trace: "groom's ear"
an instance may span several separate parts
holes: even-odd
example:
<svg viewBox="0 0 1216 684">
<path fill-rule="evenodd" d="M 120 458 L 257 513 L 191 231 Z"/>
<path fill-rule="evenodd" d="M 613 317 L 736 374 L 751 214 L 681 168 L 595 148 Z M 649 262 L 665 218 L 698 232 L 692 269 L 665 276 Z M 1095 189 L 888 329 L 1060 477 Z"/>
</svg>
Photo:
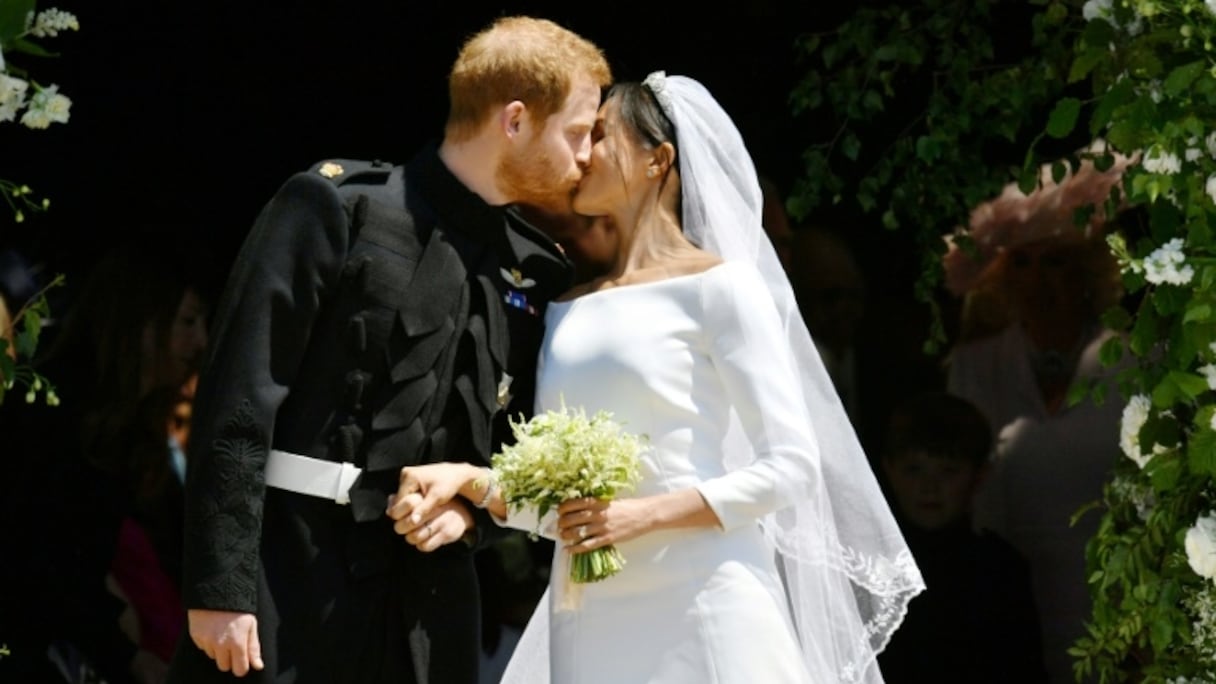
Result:
<svg viewBox="0 0 1216 684">
<path fill-rule="evenodd" d="M 499 112 L 498 121 L 500 129 L 507 137 L 512 138 L 520 134 L 520 133 L 526 125 L 527 112 L 527 108 L 525 104 L 518 100 L 514 100 L 503 107 Z"/>
</svg>

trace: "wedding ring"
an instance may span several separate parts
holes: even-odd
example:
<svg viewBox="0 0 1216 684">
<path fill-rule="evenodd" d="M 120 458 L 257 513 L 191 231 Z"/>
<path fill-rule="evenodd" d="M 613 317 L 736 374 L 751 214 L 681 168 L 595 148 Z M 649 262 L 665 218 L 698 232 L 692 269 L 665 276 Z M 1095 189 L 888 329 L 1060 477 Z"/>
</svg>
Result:
<svg viewBox="0 0 1216 684">
<path fill-rule="evenodd" d="M 429 522 L 423 526 L 426 534 L 427 539 L 428 538 L 433 535 L 432 534 L 432 530 L 430 525 Z"/>
<path fill-rule="evenodd" d="M 580 540 L 586 539 L 587 535 L 587 525 L 581 525 L 576 528 L 576 532 Z"/>
</svg>

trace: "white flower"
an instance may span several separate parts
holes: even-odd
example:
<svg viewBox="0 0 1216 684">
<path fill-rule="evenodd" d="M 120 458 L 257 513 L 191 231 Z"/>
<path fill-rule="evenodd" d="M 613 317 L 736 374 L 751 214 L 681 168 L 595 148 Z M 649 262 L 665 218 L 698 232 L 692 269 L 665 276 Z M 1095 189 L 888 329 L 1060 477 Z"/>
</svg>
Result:
<svg viewBox="0 0 1216 684">
<path fill-rule="evenodd" d="M 1209 176 L 1205 185 L 1205 193 L 1211 198 L 1214 203 L 1216 203 L 1216 174 Z"/>
<path fill-rule="evenodd" d="M 52 85 L 44 89 L 40 89 L 31 99 L 30 107 L 44 110 L 52 123 L 66 123 L 69 118 L 69 111 L 72 103 L 70 99 L 58 92 L 58 85 Z"/>
<path fill-rule="evenodd" d="M 1213 342 L 1209 344 L 1209 349 L 1215 356 L 1216 354 L 1216 342 Z"/>
<path fill-rule="evenodd" d="M 1112 8 L 1113 0 L 1087 0 L 1082 7 L 1082 14 L 1086 21 L 1092 21 L 1099 18 L 1104 19 L 1108 21 L 1112 21 Z"/>
<path fill-rule="evenodd" d="M 1200 515 L 1196 521 L 1195 525 L 1187 530 L 1184 542 L 1188 563 L 1195 573 L 1209 580 L 1216 580 L 1216 517 L 1210 513 L 1206 515 Z"/>
<path fill-rule="evenodd" d="M 1182 604 L 1192 618 L 1192 638 L 1190 643 L 1201 661 L 1211 662 L 1216 661 L 1216 586 L 1206 585 L 1196 591 L 1184 591 Z M 1171 684 L 1211 684 L 1212 680 L 1198 677 L 1188 680 L 1180 677 Z"/>
<path fill-rule="evenodd" d="M 1205 4 L 1208 9 L 1212 14 L 1216 14 L 1216 0 L 1205 0 Z"/>
<path fill-rule="evenodd" d="M 1154 445 L 1153 454 L 1146 455 L 1142 453 L 1139 438 L 1139 433 L 1147 421 L 1151 407 L 1151 400 L 1145 395 L 1139 394 L 1132 397 L 1124 408 L 1121 420 L 1120 446 L 1124 453 L 1142 469 L 1155 454 L 1168 450 L 1158 444 Z"/>
<path fill-rule="evenodd" d="M 27 81 L 0 73 L 0 122 L 15 120 L 17 112 L 26 104 Z"/>
<path fill-rule="evenodd" d="M 1216 413 L 1213 413 L 1213 415 L 1210 421 L 1210 428 L 1214 431 L 1216 431 Z"/>
<path fill-rule="evenodd" d="M 1205 138 L 1205 145 L 1209 155 L 1214 159 L 1216 159 L 1216 131 L 1214 131 Z"/>
<path fill-rule="evenodd" d="M 30 108 L 21 117 L 21 123 L 31 129 L 44 129 L 48 128 L 52 121 L 48 113 L 44 110 L 40 109 Z"/>
<path fill-rule="evenodd" d="M 1181 171 L 1181 161 L 1177 156 L 1170 152 L 1166 152 L 1159 146 L 1154 146 L 1148 152 L 1143 162 L 1143 166 L 1148 172 L 1159 174 L 1172 175 Z"/>
<path fill-rule="evenodd" d="M 26 113 L 22 117 L 21 122 L 29 128 L 45 129 L 52 123 L 64 123 L 68 122 L 71 100 L 58 92 L 58 85 L 52 85 L 45 88 L 40 88 L 30 99 Z"/>
<path fill-rule="evenodd" d="M 38 14 L 28 32 L 35 37 L 55 37 L 60 31 L 71 30 L 79 30 L 79 24 L 76 17 L 71 13 L 52 8 L 38 13 Z"/>
<path fill-rule="evenodd" d="M 1194 162 L 1200 159 L 1203 155 L 1204 151 L 1196 147 L 1189 147 L 1185 150 L 1184 157 L 1187 162 Z"/>
<path fill-rule="evenodd" d="M 1159 104 L 1163 98 L 1162 90 L 1161 89 L 1162 85 L 1160 79 L 1155 79 L 1149 83 L 1149 95 L 1153 102 Z"/>
<path fill-rule="evenodd" d="M 1210 389 L 1216 390 L 1216 364 L 1208 364 L 1198 369 L 1204 376 Z"/>
<path fill-rule="evenodd" d="M 1194 278 L 1194 269 L 1185 262 L 1186 257 L 1182 250 L 1184 241 L 1180 238 L 1174 238 L 1152 252 L 1144 260 L 1145 277 L 1151 284 L 1161 284 L 1186 285 Z"/>
<path fill-rule="evenodd" d="M 1157 503 L 1156 498 L 1151 486 L 1140 483 L 1130 478 L 1119 475 L 1112 479 L 1111 486 L 1113 496 L 1131 502 L 1136 509 L 1138 518 L 1142 521 L 1147 521 Z"/>
</svg>

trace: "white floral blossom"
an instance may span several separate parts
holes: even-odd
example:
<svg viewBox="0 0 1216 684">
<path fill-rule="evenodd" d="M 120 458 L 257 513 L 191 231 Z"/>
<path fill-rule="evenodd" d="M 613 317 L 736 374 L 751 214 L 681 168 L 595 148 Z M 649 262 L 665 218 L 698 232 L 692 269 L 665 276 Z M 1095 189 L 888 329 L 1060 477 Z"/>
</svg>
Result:
<svg viewBox="0 0 1216 684">
<path fill-rule="evenodd" d="M 1142 521 L 1146 521 L 1157 503 L 1156 496 L 1151 486 L 1118 474 L 1111 482 L 1112 495 L 1121 500 L 1130 501 L 1136 509 L 1138 518 Z"/>
<path fill-rule="evenodd" d="M 31 36 L 40 38 L 57 36 L 60 31 L 73 30 L 79 30 L 79 24 L 77 18 L 71 13 L 52 8 L 38 13 L 28 30 Z"/>
<path fill-rule="evenodd" d="M 1198 369 L 1201 374 L 1203 374 L 1210 389 L 1216 390 L 1216 364 L 1208 364 Z"/>
<path fill-rule="evenodd" d="M 45 89 L 41 90 L 33 97 L 31 106 L 35 105 L 46 111 L 52 122 L 59 123 L 66 123 L 70 115 L 71 100 L 58 92 L 58 86 L 53 85 Z"/>
<path fill-rule="evenodd" d="M 49 127 L 52 121 L 49 115 L 45 110 L 30 108 L 22 115 L 20 122 L 30 129 L 45 129 Z"/>
<path fill-rule="evenodd" d="M 1216 0 L 1205 0 L 1205 5 L 1212 14 L 1216 15 Z"/>
<path fill-rule="evenodd" d="M 45 88 L 39 88 L 30 99 L 27 110 L 21 119 L 21 123 L 32 129 L 45 129 L 52 123 L 66 123 L 69 118 L 69 112 L 71 105 L 71 100 L 58 92 L 58 85 L 52 85 Z"/>
<path fill-rule="evenodd" d="M 1149 151 L 1145 157 L 1143 163 L 1143 167 L 1149 172 L 1158 174 L 1171 175 L 1181 172 L 1181 161 L 1174 153 L 1165 151 L 1159 146 L 1154 146 Z"/>
<path fill-rule="evenodd" d="M 1204 151 L 1197 147 L 1189 147 L 1185 150 L 1184 157 L 1185 161 L 1193 163 L 1197 161 L 1203 157 Z"/>
<path fill-rule="evenodd" d="M 15 121 L 17 112 L 26 104 L 26 92 L 28 88 L 28 81 L 0 73 L 0 122 L 9 121 Z"/>
<path fill-rule="evenodd" d="M 1141 448 L 1139 434 L 1148 419 L 1151 408 L 1151 400 L 1145 395 L 1139 394 L 1132 397 L 1124 408 L 1121 420 L 1120 446 L 1126 456 L 1133 460 L 1142 470 L 1155 455 L 1169 450 L 1158 443 L 1154 445 L 1152 454 L 1143 454 Z"/>
<path fill-rule="evenodd" d="M 1216 174 L 1208 176 L 1205 186 L 1205 193 L 1211 198 L 1214 203 L 1216 203 Z"/>
<path fill-rule="evenodd" d="M 1184 285 L 1188 284 L 1194 277 L 1194 268 L 1185 262 L 1186 257 L 1182 250 L 1184 244 L 1182 238 L 1174 238 L 1152 252 L 1144 260 L 1143 264 L 1146 280 L 1157 285 L 1163 284 Z"/>
<path fill-rule="evenodd" d="M 1086 21 L 1093 21 L 1100 18 L 1113 23 L 1113 12 L 1112 10 L 1113 0 L 1087 0 L 1082 7 L 1082 15 Z"/>
<path fill-rule="evenodd" d="M 1191 644 L 1200 658 L 1210 662 L 1216 659 L 1216 586 L 1207 585 L 1183 598 L 1183 605 L 1192 618 L 1192 635 Z M 1190 682 L 1201 684 L 1210 684 L 1210 679 L 1206 681 L 1196 678 Z"/>
<path fill-rule="evenodd" d="M 1216 515 L 1210 514 L 1198 516 L 1194 526 L 1187 530 L 1184 542 L 1188 563 L 1195 573 L 1206 579 L 1216 581 Z"/>
</svg>

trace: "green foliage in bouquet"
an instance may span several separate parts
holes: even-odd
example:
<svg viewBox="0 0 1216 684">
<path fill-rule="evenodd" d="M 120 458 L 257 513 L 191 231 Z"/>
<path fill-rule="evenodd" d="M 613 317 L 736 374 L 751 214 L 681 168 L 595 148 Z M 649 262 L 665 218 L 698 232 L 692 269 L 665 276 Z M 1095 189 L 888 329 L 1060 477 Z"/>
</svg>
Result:
<svg viewBox="0 0 1216 684">
<path fill-rule="evenodd" d="M 551 410 L 525 421 L 511 421 L 515 442 L 493 456 L 492 466 L 505 503 L 514 510 L 535 506 L 541 517 L 567 500 L 588 497 L 609 501 L 622 492 L 633 491 L 640 479 L 640 454 L 645 446 L 645 438 L 627 432 L 604 410 L 588 416 L 583 408 L 569 409 L 563 403 L 559 411 Z M 571 564 L 571 579 L 576 582 L 597 582 L 619 572 L 625 561 L 615 546 L 611 545 L 574 555 Z"/>
<path fill-rule="evenodd" d="M 1039 184 L 1039 165 L 1048 163 L 1057 182 L 1088 154 L 1099 171 L 1111 166 L 1113 152 L 1135 159 L 1104 208 L 1111 216 L 1119 205 L 1137 220 L 1108 242 L 1120 265 L 1130 308 L 1114 307 L 1104 317 L 1105 326 L 1121 333 L 1102 349 L 1102 362 L 1127 366 L 1118 378 L 1122 398 L 1128 400 L 1119 435 L 1122 451 L 1102 500 L 1091 505 L 1103 516 L 1086 556 L 1094 607 L 1085 635 L 1072 649 L 1077 677 L 1093 676 L 1100 681 L 1187 684 L 1216 680 L 1216 327 L 1216 0 L 1032 0 L 1028 4 L 975 0 L 921 0 L 860 10 L 831 33 L 807 37 L 799 44 L 808 60 L 807 75 L 793 94 L 793 109 L 835 121 L 829 139 L 806 150 L 806 174 L 791 197 L 790 210 L 799 217 L 834 204 L 854 202 L 888 228 L 914 231 L 923 250 L 923 270 L 915 294 L 933 308 L 947 235 L 966 246 L 969 210 L 1013 180 L 1026 192 Z M 1001 56 L 994 38 L 1025 34 L 1028 50 Z M 1070 401 L 1102 401 L 1097 387 L 1077 386 Z M 994 16 L 1021 7 L 1025 25 Z M 944 339 L 942 327 L 933 329 L 927 346 L 933 351 Z"/>
</svg>

